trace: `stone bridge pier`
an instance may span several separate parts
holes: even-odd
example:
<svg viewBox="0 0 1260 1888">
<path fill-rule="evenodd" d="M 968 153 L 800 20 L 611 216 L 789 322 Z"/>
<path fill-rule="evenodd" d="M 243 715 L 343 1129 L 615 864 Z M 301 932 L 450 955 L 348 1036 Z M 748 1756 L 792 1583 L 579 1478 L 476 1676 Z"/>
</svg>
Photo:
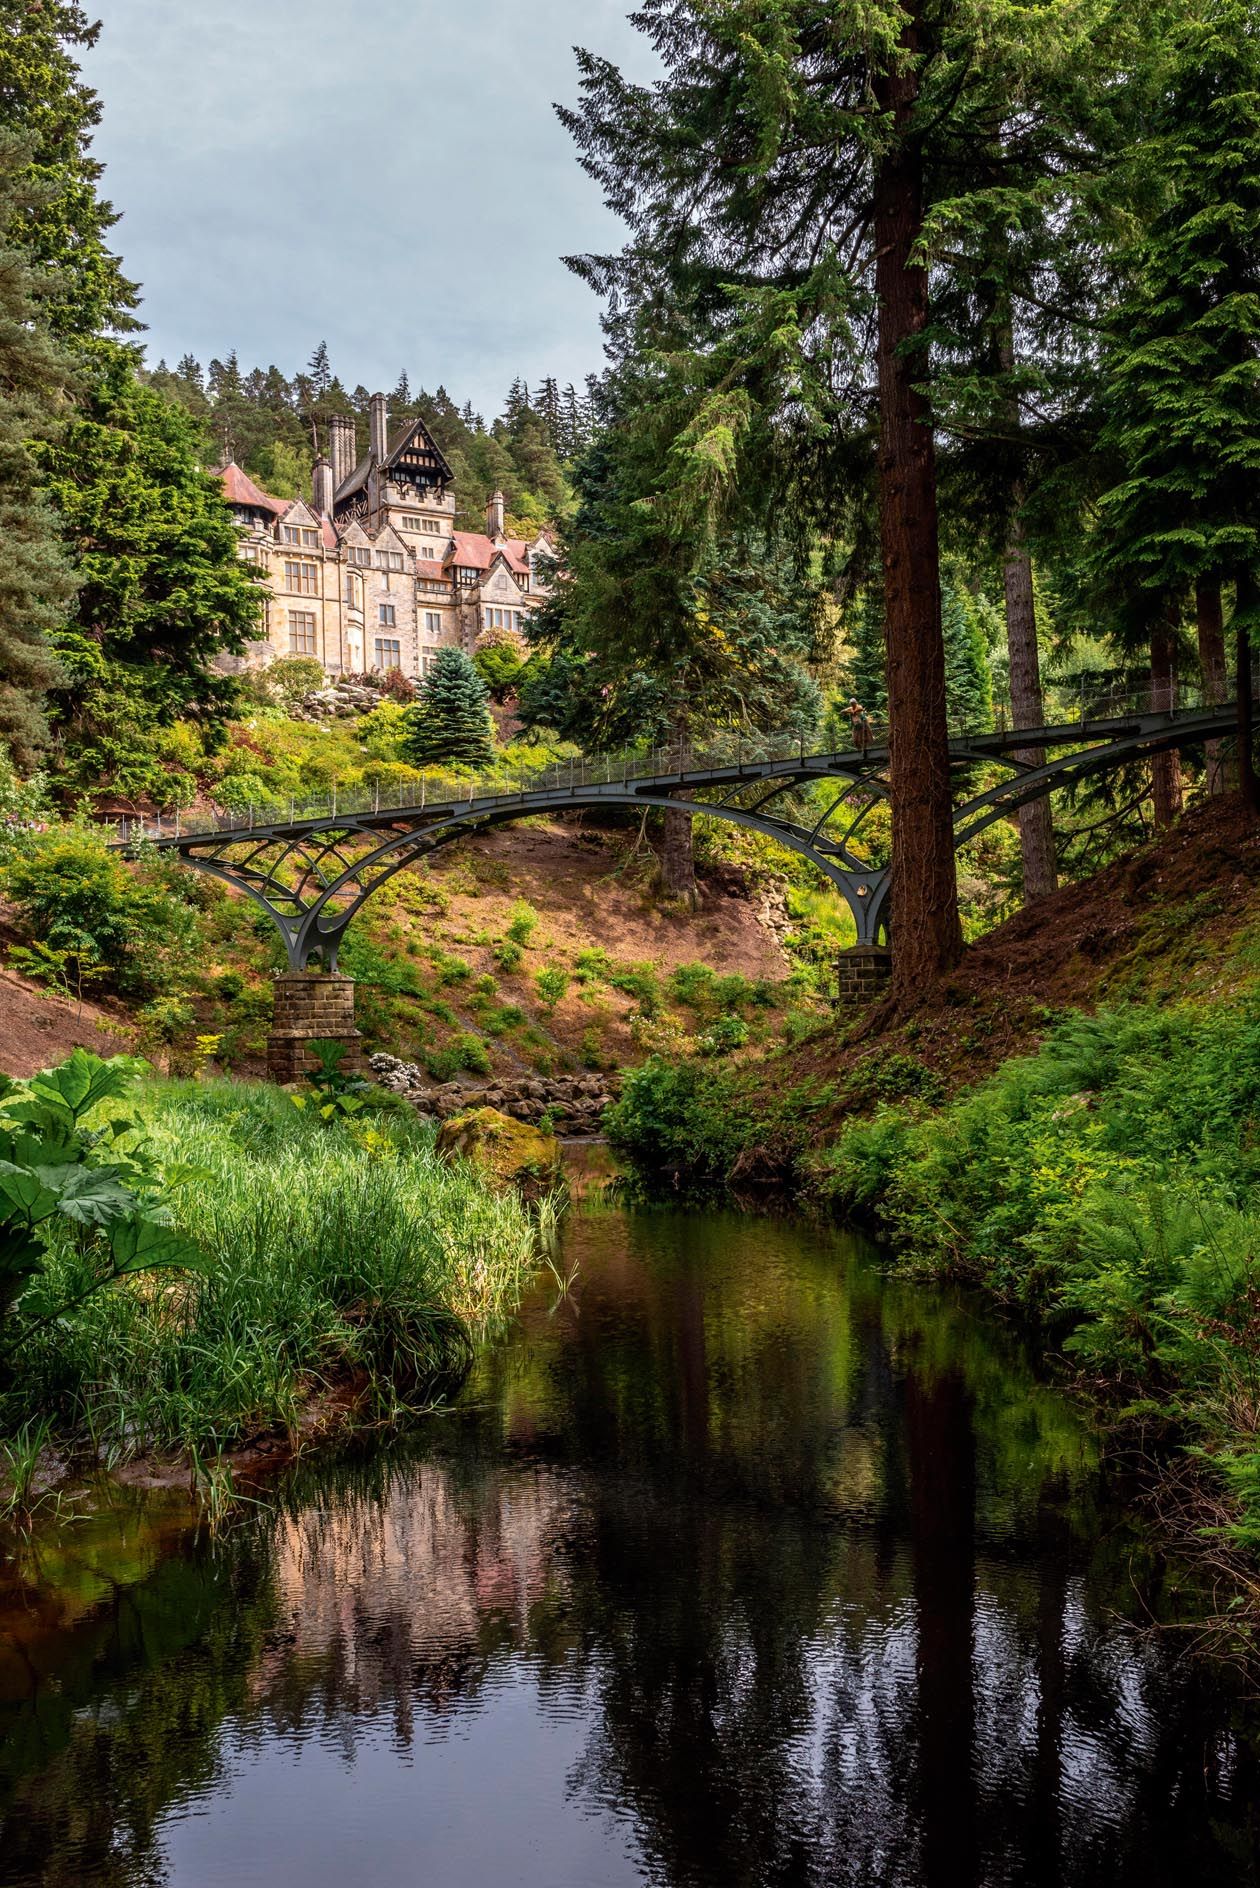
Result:
<svg viewBox="0 0 1260 1888">
<path fill-rule="evenodd" d="M 281 1084 L 301 1080 L 320 1067 L 309 1045 L 314 1040 L 334 1041 L 344 1048 L 340 1069 L 349 1075 L 363 1072 L 365 1066 L 360 1033 L 355 1025 L 354 980 L 337 972 L 311 971 L 290 971 L 275 977 L 273 1026 L 268 1041 L 268 1074 L 275 1081 Z"/>
</svg>

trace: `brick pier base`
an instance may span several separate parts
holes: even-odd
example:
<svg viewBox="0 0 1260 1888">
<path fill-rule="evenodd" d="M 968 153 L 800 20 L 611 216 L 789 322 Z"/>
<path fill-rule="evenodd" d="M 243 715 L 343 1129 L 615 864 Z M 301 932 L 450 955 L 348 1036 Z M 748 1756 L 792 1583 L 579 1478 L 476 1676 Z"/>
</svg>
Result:
<svg viewBox="0 0 1260 1888">
<path fill-rule="evenodd" d="M 308 1046 L 312 1039 L 335 1040 L 346 1048 L 340 1067 L 344 1073 L 359 1073 L 365 1067 L 354 1012 L 354 980 L 342 975 L 317 972 L 289 972 L 274 979 L 274 1025 L 268 1040 L 268 1074 L 278 1084 L 299 1080 L 320 1066 Z"/>
<path fill-rule="evenodd" d="M 885 947 L 859 946 L 839 953 L 836 960 L 837 972 L 837 1000 L 841 1003 L 866 1003 L 883 996 L 888 988 L 891 975 L 891 952 Z"/>
</svg>

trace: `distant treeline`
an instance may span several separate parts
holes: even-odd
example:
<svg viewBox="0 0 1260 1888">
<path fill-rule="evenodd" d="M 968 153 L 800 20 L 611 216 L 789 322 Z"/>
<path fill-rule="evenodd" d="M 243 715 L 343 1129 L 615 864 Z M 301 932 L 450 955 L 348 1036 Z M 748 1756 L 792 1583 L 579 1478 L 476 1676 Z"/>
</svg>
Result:
<svg viewBox="0 0 1260 1888">
<path fill-rule="evenodd" d="M 391 425 L 407 417 L 421 417 L 454 469 L 460 528 L 482 528 L 487 500 L 496 489 L 505 492 L 509 517 L 530 532 L 563 516 L 572 499 L 565 471 L 591 438 L 597 384 L 590 376 L 581 391 L 546 377 L 533 388 L 518 377 L 509 389 L 501 415 L 489 423 L 466 402 L 460 407 L 442 385 L 432 392 L 412 387 L 405 371 L 388 397 Z M 328 420 L 336 413 L 355 417 L 359 452 L 366 449 L 371 391 L 360 383 L 350 390 L 333 371 L 326 344 L 320 343 L 305 369 L 288 376 L 278 367 L 242 369 L 235 350 L 205 367 L 189 354 L 172 369 L 161 360 L 148 376 L 155 387 L 177 400 L 204 426 L 207 463 L 212 463 L 225 444 L 247 472 L 278 497 L 308 496 L 316 441 L 325 446 Z"/>
</svg>

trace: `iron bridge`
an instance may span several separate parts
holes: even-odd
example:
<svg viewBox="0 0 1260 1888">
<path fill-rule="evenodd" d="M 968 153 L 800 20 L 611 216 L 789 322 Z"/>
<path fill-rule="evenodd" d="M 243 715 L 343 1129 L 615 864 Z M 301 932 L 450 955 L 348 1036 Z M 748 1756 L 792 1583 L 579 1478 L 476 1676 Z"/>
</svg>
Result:
<svg viewBox="0 0 1260 1888">
<path fill-rule="evenodd" d="M 875 807 L 889 800 L 887 737 L 876 730 L 867 748 L 809 754 L 784 742 L 764 742 L 747 754 L 739 741 L 729 755 L 682 768 L 666 765 L 663 757 L 559 763 L 519 792 L 471 783 L 464 798 L 383 806 L 373 800 L 279 820 L 227 815 L 212 830 L 170 831 L 139 822 L 124 826 L 120 846 L 154 845 L 253 899 L 280 929 L 292 969 L 305 970 L 314 957 L 332 971 L 347 927 L 368 898 L 398 870 L 475 830 L 533 815 L 615 807 L 652 808 L 720 818 L 760 832 L 811 860 L 845 897 L 854 918 L 859 946 L 888 940 L 889 868 L 864 858 L 863 829 Z M 959 790 L 953 817 L 955 847 L 1050 792 L 1155 753 L 1225 737 L 1235 729 L 1235 706 L 1226 704 L 1105 716 L 1029 729 L 968 734 L 950 741 L 950 758 Z M 823 781 L 835 786 L 820 817 L 801 812 L 800 789 Z M 972 792 L 976 770 L 1003 769 L 999 782 Z M 843 832 L 828 831 L 842 817 Z"/>
</svg>

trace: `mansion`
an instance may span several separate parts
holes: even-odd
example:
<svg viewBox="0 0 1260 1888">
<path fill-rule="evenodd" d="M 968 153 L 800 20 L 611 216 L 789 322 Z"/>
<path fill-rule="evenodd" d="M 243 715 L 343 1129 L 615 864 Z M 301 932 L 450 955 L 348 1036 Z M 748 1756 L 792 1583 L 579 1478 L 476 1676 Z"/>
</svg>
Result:
<svg viewBox="0 0 1260 1888">
<path fill-rule="evenodd" d="M 554 550 L 545 533 L 530 542 L 506 536 L 503 495 L 497 492 L 488 507 L 485 534 L 455 531 L 452 471 L 422 421 L 410 420 L 391 432 L 383 394 L 371 400 L 368 454 L 356 461 L 354 420 L 344 415 L 330 421 L 328 454 L 315 461 L 311 500 L 279 501 L 262 490 L 232 461 L 219 468 L 224 494 L 242 534 L 240 555 L 263 570 L 268 586 L 263 632 L 245 664 L 257 668 L 285 655 L 315 657 L 332 677 L 399 670 L 410 679 L 421 678 L 442 646 L 459 646 L 469 653 L 484 628 L 520 628 L 543 600 Z"/>
</svg>

